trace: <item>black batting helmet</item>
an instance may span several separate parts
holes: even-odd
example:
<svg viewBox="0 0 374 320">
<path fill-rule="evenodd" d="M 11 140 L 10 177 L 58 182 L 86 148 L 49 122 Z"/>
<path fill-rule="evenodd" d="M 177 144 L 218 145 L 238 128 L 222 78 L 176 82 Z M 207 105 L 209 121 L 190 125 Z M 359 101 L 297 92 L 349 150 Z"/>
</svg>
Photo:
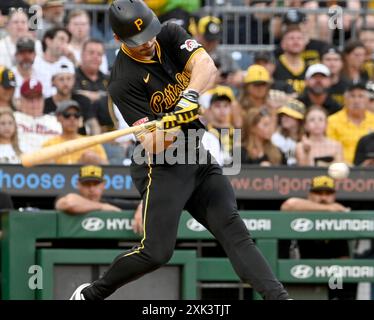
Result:
<svg viewBox="0 0 374 320">
<path fill-rule="evenodd" d="M 161 31 L 161 25 L 158 19 L 151 9 L 141 0 L 116 0 L 112 2 L 109 11 L 109 19 L 113 32 L 129 47 L 135 47 L 143 44 L 155 37 Z"/>
</svg>

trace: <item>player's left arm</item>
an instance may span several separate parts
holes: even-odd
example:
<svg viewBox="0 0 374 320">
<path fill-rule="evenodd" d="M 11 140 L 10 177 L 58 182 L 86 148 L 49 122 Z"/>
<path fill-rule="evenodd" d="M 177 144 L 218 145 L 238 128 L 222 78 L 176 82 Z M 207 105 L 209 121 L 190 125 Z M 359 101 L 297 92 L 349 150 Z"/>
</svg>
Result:
<svg viewBox="0 0 374 320">
<path fill-rule="evenodd" d="M 213 60 L 206 51 L 202 47 L 195 52 L 189 61 L 186 66 L 185 71 L 191 74 L 190 81 L 187 90 L 189 89 L 197 91 L 200 94 L 213 87 L 217 76 L 218 72 Z"/>
</svg>

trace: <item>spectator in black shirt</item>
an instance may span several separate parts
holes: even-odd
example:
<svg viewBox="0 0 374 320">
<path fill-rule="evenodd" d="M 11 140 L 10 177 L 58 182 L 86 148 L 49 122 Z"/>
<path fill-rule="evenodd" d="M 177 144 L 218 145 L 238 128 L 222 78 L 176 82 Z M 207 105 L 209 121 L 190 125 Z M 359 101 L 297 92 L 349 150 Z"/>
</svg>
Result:
<svg viewBox="0 0 374 320">
<path fill-rule="evenodd" d="M 337 103 L 329 94 L 329 89 L 331 84 L 330 72 L 326 65 L 320 64 L 314 64 L 309 67 L 306 72 L 305 81 L 306 86 L 303 93 L 297 99 L 304 103 L 307 108 L 313 105 L 316 105 L 322 107 L 327 110 L 330 115 L 340 110 L 342 106 Z"/>
<path fill-rule="evenodd" d="M 291 26 L 298 26 L 303 33 L 305 40 L 305 48 L 302 55 L 308 66 L 309 65 L 320 62 L 321 56 L 328 44 L 324 41 L 319 40 L 310 38 L 309 33 L 315 29 L 309 30 L 308 20 L 305 14 L 294 8 L 292 8 L 282 17 L 282 25 L 278 31 L 278 36 Z M 278 57 L 284 52 L 280 45 L 275 50 L 275 56 Z M 275 22 L 274 27 L 277 26 Z M 277 21 L 277 19 L 274 20 Z"/>
<path fill-rule="evenodd" d="M 374 166 L 374 133 L 372 132 L 362 137 L 359 141 L 357 145 L 357 146 L 354 159 L 354 165 L 359 166 L 369 167 L 370 166 Z"/>
<path fill-rule="evenodd" d="M 266 68 L 271 76 L 272 76 L 275 70 L 276 66 L 275 62 L 275 58 L 271 52 L 265 51 L 257 51 L 254 55 L 254 64 L 257 64 L 262 66 Z M 296 92 L 295 91 L 291 85 L 286 82 L 282 81 L 278 81 L 274 80 L 271 85 L 271 89 L 282 91 L 286 93 L 287 94 L 293 94 Z"/>
<path fill-rule="evenodd" d="M 75 72 L 73 64 L 69 64 L 62 62 L 57 64 L 52 76 L 52 84 L 57 88 L 57 93 L 45 100 L 44 114 L 55 113 L 57 108 L 57 104 L 63 101 L 74 100 L 79 104 L 83 116 L 84 128 L 80 128 L 79 133 L 82 134 L 88 134 L 93 135 L 101 132 L 97 119 L 95 117 L 92 105 L 88 98 L 80 94 L 73 93 L 73 89 L 75 78 Z"/>
<path fill-rule="evenodd" d="M 368 72 L 364 69 L 365 65 L 366 57 L 366 49 L 364 45 L 361 41 L 353 40 L 349 40 L 345 45 L 343 52 L 343 65 L 342 76 L 351 82 L 355 83 L 362 82 L 366 82 L 369 80 L 369 76 Z"/>
<path fill-rule="evenodd" d="M 103 54 L 105 53 L 104 44 L 99 40 L 94 39 L 90 39 L 85 42 L 82 48 L 81 63 L 79 67 L 77 68 L 76 73 L 75 89 L 77 93 L 85 96 L 90 99 L 92 103 L 97 101 L 101 98 L 107 96 L 107 92 L 108 78 L 105 74 L 100 71 L 100 67 L 102 63 Z"/>
<path fill-rule="evenodd" d="M 364 65 L 364 69 L 367 71 L 368 75 L 371 80 L 374 80 L 374 29 L 372 28 L 362 28 L 359 33 L 359 39 L 364 45 L 366 49 L 366 60 Z"/>
<path fill-rule="evenodd" d="M 333 46 L 327 47 L 325 52 L 322 53 L 322 64 L 326 65 L 329 68 L 330 72 L 331 85 L 329 89 L 329 92 L 331 96 L 336 102 L 342 106 L 344 105 L 344 94 L 350 83 L 345 79 L 341 77 L 341 73 L 343 66 L 343 60 L 342 53 L 337 48 Z"/>
<path fill-rule="evenodd" d="M 304 82 L 306 70 L 308 66 L 303 57 L 303 53 L 305 49 L 305 36 L 301 29 L 297 26 L 293 25 L 288 27 L 283 34 L 281 42 L 281 46 L 284 51 L 284 53 L 280 55 L 276 61 L 276 67 L 273 76 L 274 80 L 278 81 L 282 81 L 292 85 L 293 89 L 299 94 L 304 90 L 305 83 Z"/>
</svg>

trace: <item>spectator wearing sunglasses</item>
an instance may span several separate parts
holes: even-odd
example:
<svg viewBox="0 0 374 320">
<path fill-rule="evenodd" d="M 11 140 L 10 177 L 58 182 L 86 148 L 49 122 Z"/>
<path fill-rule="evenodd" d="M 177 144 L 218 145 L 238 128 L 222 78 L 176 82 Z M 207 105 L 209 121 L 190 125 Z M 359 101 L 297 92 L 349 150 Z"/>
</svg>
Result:
<svg viewBox="0 0 374 320">
<path fill-rule="evenodd" d="M 56 111 L 57 120 L 61 123 L 62 129 L 62 134 L 45 142 L 43 147 L 59 144 L 64 142 L 82 137 L 78 132 L 80 122 L 82 121 L 82 115 L 80 106 L 75 100 L 68 100 L 58 103 Z M 108 164 L 106 153 L 102 145 L 96 145 L 86 149 L 80 150 L 70 154 L 65 155 L 53 160 L 53 163 L 58 164 L 90 164 L 97 165 Z"/>
<path fill-rule="evenodd" d="M 66 61 L 56 63 L 52 75 L 52 84 L 56 89 L 56 93 L 45 100 L 44 114 L 54 114 L 57 108 L 57 104 L 64 101 L 73 100 L 77 102 L 80 105 L 83 121 L 79 129 L 79 134 L 88 134 L 93 135 L 101 132 L 98 121 L 95 117 L 95 113 L 90 100 L 83 95 L 75 93 L 73 90 L 75 81 L 75 69 L 73 63 Z"/>
</svg>

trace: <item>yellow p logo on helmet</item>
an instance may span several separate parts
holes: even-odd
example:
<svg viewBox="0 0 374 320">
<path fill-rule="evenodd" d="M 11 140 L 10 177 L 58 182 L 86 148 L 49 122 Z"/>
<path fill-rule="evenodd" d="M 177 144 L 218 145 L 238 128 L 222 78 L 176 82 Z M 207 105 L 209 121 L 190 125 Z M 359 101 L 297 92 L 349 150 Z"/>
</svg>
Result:
<svg viewBox="0 0 374 320">
<path fill-rule="evenodd" d="M 140 18 L 138 18 L 138 19 L 134 21 L 134 23 L 136 26 L 139 32 L 140 30 L 141 32 L 141 27 L 143 24 L 143 20 Z"/>
</svg>

